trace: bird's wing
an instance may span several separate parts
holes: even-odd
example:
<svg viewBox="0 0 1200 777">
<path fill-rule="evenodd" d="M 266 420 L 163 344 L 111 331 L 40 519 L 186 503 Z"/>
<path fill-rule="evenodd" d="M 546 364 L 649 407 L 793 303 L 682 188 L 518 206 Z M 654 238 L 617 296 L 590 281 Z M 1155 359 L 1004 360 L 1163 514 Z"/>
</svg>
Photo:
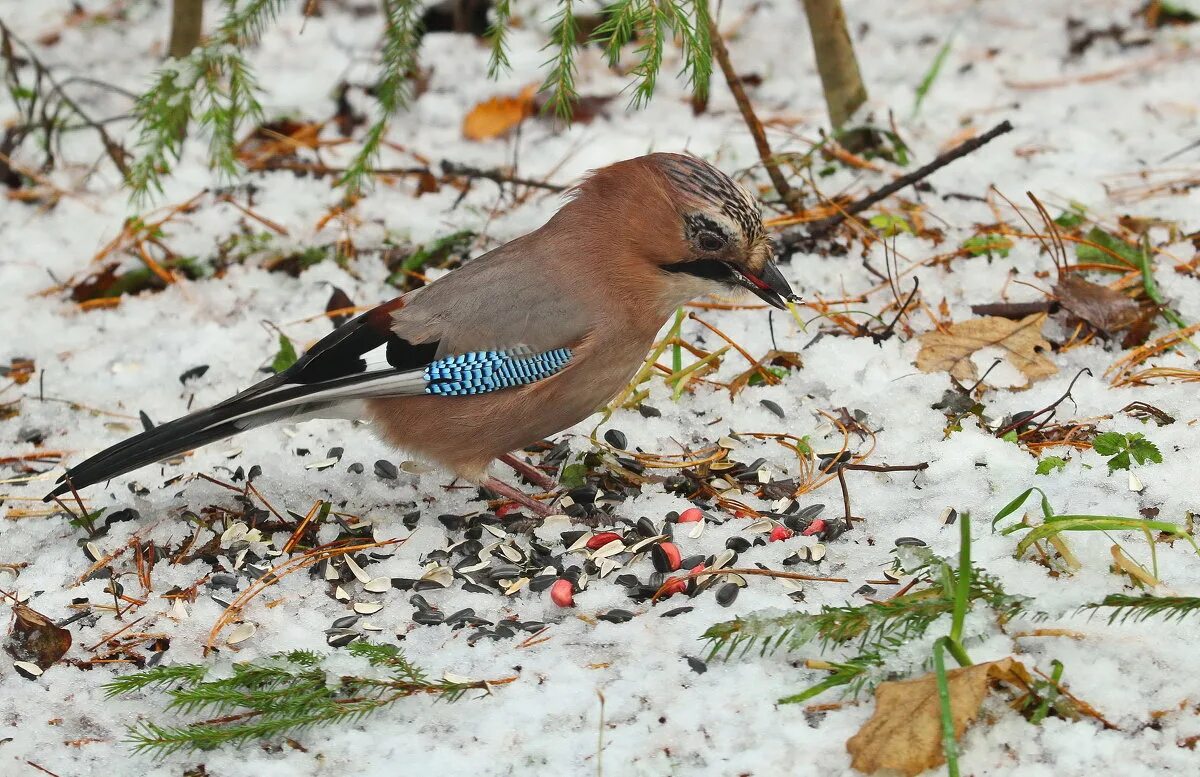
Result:
<svg viewBox="0 0 1200 777">
<path fill-rule="evenodd" d="M 403 306 L 390 311 L 392 332 L 407 342 L 417 344 L 437 343 L 437 356 L 447 356 L 482 350 L 504 350 L 522 345 L 538 352 L 564 347 L 581 341 L 595 324 L 595 293 L 571 286 L 579 281 L 561 272 L 561 266 L 534 234 L 520 238 L 474 260 L 441 279 L 405 297 Z"/>
<path fill-rule="evenodd" d="M 323 415 L 342 402 L 378 397 L 429 394 L 443 396 L 476 395 L 532 383 L 561 371 L 572 359 L 572 345 L 582 336 L 577 317 L 546 284 L 503 289 L 506 275 L 504 262 L 488 262 L 479 269 L 464 268 L 431 285 L 380 306 L 342 325 L 313 346 L 292 367 L 218 404 L 148 430 L 109 448 L 70 469 L 47 499 L 101 481 L 258 426 L 280 420 Z"/>
</svg>

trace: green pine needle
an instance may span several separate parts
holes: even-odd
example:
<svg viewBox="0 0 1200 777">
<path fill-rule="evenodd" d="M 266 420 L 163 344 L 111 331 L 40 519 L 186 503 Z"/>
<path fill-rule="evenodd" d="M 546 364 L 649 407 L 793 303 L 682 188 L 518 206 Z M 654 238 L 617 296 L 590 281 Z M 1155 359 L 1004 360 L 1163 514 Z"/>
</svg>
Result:
<svg viewBox="0 0 1200 777">
<path fill-rule="evenodd" d="M 1166 620 L 1182 620 L 1190 616 L 1200 615 L 1200 597 L 1172 596 L 1159 597 L 1153 596 L 1133 596 L 1121 594 L 1112 594 L 1107 596 L 1100 602 L 1084 605 L 1082 609 L 1098 612 L 1102 610 L 1109 610 L 1108 617 L 1109 624 L 1130 620 L 1137 622 L 1160 617 Z"/>
<path fill-rule="evenodd" d="M 201 715 L 216 717 L 173 725 L 144 721 L 129 729 L 127 740 L 135 750 L 161 756 L 186 750 L 205 750 L 228 744 L 238 745 L 295 733 L 314 726 L 358 721 L 375 711 L 412 695 L 433 694 L 454 702 L 471 689 L 488 690 L 486 682 L 430 681 L 423 670 L 408 662 L 402 651 L 395 646 L 356 642 L 349 645 L 350 654 L 365 659 L 371 668 L 384 671 L 382 675 L 332 676 L 322 667 L 322 656 L 305 650 L 276 654 L 257 663 L 235 664 L 231 676 L 207 681 L 207 667 L 193 664 L 159 667 L 118 678 L 104 686 L 109 697 L 169 686 L 167 709 L 184 716 Z"/>
</svg>

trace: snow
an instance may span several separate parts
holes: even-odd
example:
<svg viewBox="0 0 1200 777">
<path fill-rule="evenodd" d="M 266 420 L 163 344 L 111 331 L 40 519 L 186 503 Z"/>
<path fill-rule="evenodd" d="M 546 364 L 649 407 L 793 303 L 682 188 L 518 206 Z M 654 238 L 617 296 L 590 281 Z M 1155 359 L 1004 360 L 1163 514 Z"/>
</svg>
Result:
<svg viewBox="0 0 1200 777">
<path fill-rule="evenodd" d="M 1000 705 L 963 740 L 963 774 L 1074 776 L 1120 767 L 1128 775 L 1195 771 L 1195 753 L 1175 743 L 1200 732 L 1195 622 L 1111 625 L 1076 608 L 1129 587 L 1109 570 L 1111 538 L 1099 533 L 1070 536 L 1082 570 L 1053 577 L 1033 561 L 1013 559 L 1016 537 L 990 533 L 987 519 L 1022 490 L 1037 484 L 1063 512 L 1131 516 L 1155 506 L 1159 519 L 1182 524 L 1196 507 L 1192 452 L 1198 444 L 1195 383 L 1112 389 L 1102 372 L 1121 352 L 1092 344 L 1053 356 L 1060 373 L 1021 392 L 993 389 L 985 397 L 989 417 L 1044 407 L 1086 366 L 1061 417 L 1099 418 L 1102 431 L 1144 432 L 1164 453 L 1164 463 L 1136 469 L 1146 489 L 1136 494 L 1092 452 L 1070 452 L 1065 469 L 1036 478 L 1031 456 L 967 422 L 944 440 L 945 415 L 931 407 L 950 386 L 947 376 L 916 371 L 917 337 L 817 339 L 777 312 L 772 321 L 778 348 L 802 352 L 805 366 L 776 387 L 751 387 L 735 398 L 705 387 L 675 404 L 659 382 L 649 398 L 661 419 L 621 410 L 608 422 L 645 450 L 672 453 L 737 430 L 821 434 L 828 426 L 815 410 L 862 409 L 878 435 L 870 463 L 930 463 L 924 473 L 847 473 L 854 514 L 866 519 L 830 546 L 819 574 L 847 577 L 850 584 L 806 583 L 800 606 L 781 582 L 756 577 L 727 610 L 710 595 L 651 605 L 631 603 L 618 585 L 595 580 L 568 611 L 527 590 L 505 600 L 456 588 L 424 594 L 445 613 L 472 606 L 483 617 L 547 621 L 549 640 L 520 648 L 520 639 L 466 641 L 468 630 L 413 626 L 407 591 L 389 591 L 373 621 L 421 667 L 476 678 L 518 677 L 486 698 L 451 705 L 415 698 L 350 726 L 301 734 L 305 750 L 248 746 L 153 760 L 126 747 L 123 728 L 143 717 L 170 722 L 158 695 L 106 700 L 101 686 L 127 666 L 81 670 L 62 663 L 31 682 L 0 661 L 0 774 L 30 774 L 30 761 L 63 776 L 106 772 L 176 775 L 202 761 L 211 775 L 587 773 L 728 775 L 848 773 L 844 743 L 871 714 L 870 698 L 822 712 L 774 702 L 821 678 L 798 667 L 811 653 L 710 662 L 702 675 L 689 668 L 708 625 L 757 611 L 864 601 L 853 592 L 891 563 L 894 539 L 916 535 L 947 557 L 957 552 L 957 531 L 937 520 L 946 506 L 972 514 L 975 562 L 1053 616 L 1048 623 L 1010 623 L 1009 635 L 1054 625 L 1081 636 L 1004 636 L 987 617 L 968 619 L 971 657 L 983 661 L 1012 654 L 1047 673 L 1054 658 L 1065 663 L 1068 688 L 1119 727 L 1048 719 L 1037 729 Z M 1123 214 L 1177 222 L 1180 236 L 1197 231 L 1195 190 L 1131 202 L 1108 195 L 1137 171 L 1194 173 L 1198 151 L 1161 161 L 1196 138 L 1195 55 L 1200 24 L 1151 30 L 1148 45 L 1123 49 L 1106 39 L 1068 61 L 1066 17 L 1141 27 L 1134 0 L 1029 3 L 860 0 L 846 4 L 876 122 L 893 117 L 919 165 L 953 143 L 965 126 L 981 132 L 1007 117 L 1017 129 L 930 177 L 926 218 L 946 232 L 942 246 L 904 234 L 895 241 L 900 267 L 919 279 L 922 298 L 935 312 L 943 298 L 955 322 L 971 317 L 970 304 L 1040 299 L 1053 267 L 1034 240 L 1017 240 L 1009 258 L 960 258 L 947 266 L 914 264 L 960 244 L 980 224 L 1019 221 L 990 185 L 1020 205 L 1028 189 L 1056 211 L 1074 200 L 1110 226 Z M 277 348 L 273 323 L 302 345 L 329 331 L 320 314 L 334 284 L 360 304 L 390 297 L 385 268 L 368 255 L 344 268 L 324 261 L 295 278 L 253 264 L 85 313 L 63 293 L 39 294 L 53 283 L 83 274 L 131 213 L 108 161 L 80 188 L 87 167 L 104 153 L 91 133 L 72 133 L 48 179 L 69 192 L 52 209 L 8 199 L 0 202 L 0 285 L 9 306 L 0 335 L 0 364 L 32 357 L 41 374 L 22 386 L 0 389 L 0 404 L 20 398 L 19 414 L 0 422 L 0 457 L 35 453 L 21 432 L 37 429 L 73 463 L 139 429 L 138 410 L 161 422 L 256 382 Z M 421 558 L 446 542 L 437 515 L 479 509 L 472 489 L 444 489 L 450 477 L 437 472 L 379 480 L 371 463 L 402 458 L 358 424 L 317 421 L 263 429 L 198 451 L 179 465 L 152 466 L 86 492 L 92 509 L 135 507 L 141 519 L 115 525 L 96 545 L 112 553 L 134 536 L 175 546 L 192 533 L 180 513 L 204 505 L 233 506 L 232 493 L 198 478 L 159 488 L 168 478 L 200 472 L 224 479 L 237 467 L 263 466 L 255 486 L 277 506 L 304 514 L 318 498 L 374 521 L 376 538 L 408 538 L 372 575 L 414 576 Z M 519 161 L 520 175 L 567 184 L 588 169 L 653 150 L 691 150 L 733 172 L 754 166 L 758 157 L 719 76 L 708 113 L 694 117 L 682 84 L 667 76 L 649 109 L 625 113 L 621 95 L 594 122 L 565 130 L 529 120 L 518 138 L 471 144 L 460 137 L 461 118 L 475 103 L 540 80 L 542 33 L 526 28 L 511 35 L 513 73 L 487 81 L 487 49 L 476 40 L 428 34 L 421 60 L 432 68 L 428 91 L 391 125 L 382 165 L 412 165 L 415 155 L 489 168 Z M 483 233 L 482 250 L 542 224 L 559 204 L 556 195 L 535 195 L 516 208 L 498 208 L 496 185 L 479 180 L 461 202 L 453 186 L 416 198 L 411 181 L 380 187 L 344 218 L 316 227 L 340 196 L 328 181 L 280 172 L 254 175 L 254 211 L 286 228 L 285 246 L 327 244 L 347 233 L 360 249 L 425 241 L 462 228 Z M 332 114 L 337 81 L 368 82 L 379 20 L 327 0 L 325 16 L 305 20 L 289 6 L 253 55 L 270 117 L 321 118 Z M 751 94 L 778 153 L 805 153 L 825 122 L 800 2 L 724 3 L 733 61 L 764 80 Z M 59 42 L 36 51 L 60 76 L 80 73 L 139 92 L 160 60 L 168 4 L 131 4 L 127 21 L 65 25 L 72 2 L 8 3 L 4 21 L 27 41 L 61 30 Z M 0 562 L 29 564 L 0 585 L 53 619 L 68 617 L 72 598 L 107 601 L 102 579 L 72 585 L 91 563 L 78 545 L 84 534 L 58 517 L 13 519 L 12 510 L 32 508 L 61 469 L 27 485 L 0 483 Z M 244 613 L 258 631 L 217 662 L 305 647 L 331 654 L 321 631 L 348 610 L 314 577 L 287 576 Z M 209 566 L 159 563 L 139 628 L 169 636 L 168 662 L 196 662 L 221 607 L 203 591 L 179 621 L 161 592 L 194 584 Z M 802 297 L 841 298 L 874 288 L 856 242 L 848 256 L 797 255 L 783 270 Z M 180 253 L 207 256 L 244 222 L 240 211 L 209 196 L 169 225 L 169 242 Z M 1184 542 L 1157 547 L 1163 593 L 1198 594 L 1200 564 Z M 203 143 L 191 141 L 160 203 L 178 203 L 219 182 L 205 164 Z M 764 311 L 699 311 L 755 355 L 772 348 Z M 1157 277 L 1163 293 L 1186 321 L 1200 320 L 1200 282 L 1160 256 Z M 625 86 L 591 49 L 582 56 L 579 83 L 584 94 L 611 95 Z M 650 486 L 615 514 L 656 520 L 688 502 Z M 862 194 L 890 176 L 841 169 L 818 182 L 823 192 Z M 677 534 L 684 555 L 718 553 L 744 523 L 732 519 L 694 540 Z M 124 624 L 109 614 L 73 625 L 72 659 Z M 915 87 L 952 29 L 952 50 L 916 117 L 911 116 Z M 777 473 L 795 476 L 795 457 L 772 442 L 748 443 L 738 461 L 764 456 Z M 128 101 L 75 84 L 71 91 L 96 116 L 124 112 Z M 1118 411 L 1134 400 L 1153 404 L 1178 419 L 1170 426 L 1143 425 Z M 758 547 L 745 558 L 776 568 L 806 538 Z M 899 657 L 895 667 L 918 670 L 941 623 Z M 841 514 L 837 480 L 800 499 Z M 588 450 L 593 419 L 563 433 L 577 453 Z M 304 469 L 337 444 L 347 455 L 330 470 Z M 639 613 L 623 625 L 593 619 L 614 606 Z M 1143 538 L 1120 536 L 1127 553 L 1148 564 Z M 1195 353 L 1185 350 L 1155 363 L 1195 369 Z M 691 322 L 684 336 L 711 348 L 720 343 Z M 347 163 L 354 144 L 324 150 L 330 165 Z M 514 4 L 527 19 L 546 18 L 551 5 Z M 1181 238 L 1165 248 L 1182 263 L 1196 250 Z M 717 377 L 727 380 L 747 367 L 731 354 Z M 412 533 L 400 520 L 416 502 L 423 515 Z M 42 159 L 28 142 L 15 161 L 36 166 Z M 179 374 L 201 363 L 209 372 L 183 386 Z M 763 398 L 783 406 L 783 423 L 758 403 Z M 887 291 L 851 308 L 879 310 Z M 684 603 L 696 609 L 671 619 L 659 614 Z M 932 328 L 927 315 L 910 316 L 918 334 Z M 134 597 L 145 594 L 130 573 L 121 580 Z M 883 268 L 883 247 L 876 242 L 866 258 Z"/>
</svg>

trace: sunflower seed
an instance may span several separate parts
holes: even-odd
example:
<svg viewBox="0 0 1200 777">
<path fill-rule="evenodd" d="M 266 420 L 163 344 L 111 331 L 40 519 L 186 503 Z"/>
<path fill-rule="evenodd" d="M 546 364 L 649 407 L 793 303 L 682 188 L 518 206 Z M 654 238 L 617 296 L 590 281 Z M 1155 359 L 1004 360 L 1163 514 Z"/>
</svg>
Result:
<svg viewBox="0 0 1200 777">
<path fill-rule="evenodd" d="M 359 635 L 358 631 L 350 630 L 346 630 L 326 635 L 326 641 L 328 646 L 338 648 L 343 647 L 354 641 Z"/>
<path fill-rule="evenodd" d="M 609 429 L 604 435 L 605 441 L 615 448 L 622 450 L 627 449 L 628 442 L 624 433 L 617 429 Z"/>
<path fill-rule="evenodd" d="M 27 679 L 33 680 L 37 679 L 43 674 L 43 670 L 37 665 L 33 663 L 24 661 L 15 661 L 12 666 L 19 674 Z"/>
<path fill-rule="evenodd" d="M 942 513 L 939 520 L 942 525 L 953 525 L 956 521 L 958 517 L 957 510 L 951 507 L 947 507 Z"/>
<path fill-rule="evenodd" d="M 689 539 L 697 539 L 701 537 L 706 530 L 707 522 L 701 519 L 700 521 L 694 522 L 689 530 L 688 535 Z"/>
<path fill-rule="evenodd" d="M 721 586 L 717 591 L 716 596 L 716 600 L 721 607 L 729 607 L 736 599 L 740 589 L 736 583 L 730 582 Z"/>
<path fill-rule="evenodd" d="M 354 611 L 361 615 L 370 615 L 379 612 L 384 606 L 384 604 L 379 602 L 355 602 L 353 606 Z"/>
<path fill-rule="evenodd" d="M 226 641 L 230 645 L 237 644 L 246 640 L 253 636 L 257 632 L 257 628 L 253 623 L 247 622 L 243 622 L 235 627 L 230 633 Z"/>
<path fill-rule="evenodd" d="M 392 580 L 388 577 L 379 577 L 371 580 L 363 585 L 363 590 L 372 593 L 384 593 L 392 588 Z"/>
<path fill-rule="evenodd" d="M 785 419 L 786 415 L 780 405 L 773 401 L 768 399 L 760 399 L 760 404 L 770 412 L 781 419 Z"/>
<path fill-rule="evenodd" d="M 304 466 L 306 470 L 317 470 L 326 469 L 335 465 L 338 463 L 339 459 L 335 458 L 326 458 L 326 459 L 315 461 Z"/>
<path fill-rule="evenodd" d="M 392 480 L 398 479 L 399 471 L 395 464 L 389 461 L 381 459 L 376 461 L 374 465 L 374 474 L 381 479 Z"/>
<path fill-rule="evenodd" d="M 622 539 L 614 539 L 594 551 L 591 556 L 592 559 L 599 559 L 618 554 L 626 550 Z"/>
<path fill-rule="evenodd" d="M 894 542 L 897 547 L 903 547 L 907 546 L 916 547 L 926 547 L 927 543 L 919 538 L 906 536 L 897 538 Z"/>
<path fill-rule="evenodd" d="M 523 587 L 530 582 L 530 578 L 526 577 L 521 577 L 513 582 L 505 588 L 504 593 L 505 596 L 510 596 L 518 592 Z"/>
<path fill-rule="evenodd" d="M 613 609 L 597 616 L 599 620 L 615 623 L 623 623 L 629 621 L 634 617 L 634 613 L 621 609 Z"/>
<path fill-rule="evenodd" d="M 345 565 L 359 582 L 364 584 L 370 582 L 372 578 L 350 555 L 344 555 L 344 561 Z"/>
</svg>

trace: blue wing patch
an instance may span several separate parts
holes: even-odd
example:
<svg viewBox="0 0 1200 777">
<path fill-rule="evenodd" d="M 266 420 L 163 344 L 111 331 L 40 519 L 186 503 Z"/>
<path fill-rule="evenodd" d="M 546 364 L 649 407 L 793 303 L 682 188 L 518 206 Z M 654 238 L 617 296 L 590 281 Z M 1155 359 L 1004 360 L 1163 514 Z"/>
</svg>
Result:
<svg viewBox="0 0 1200 777">
<path fill-rule="evenodd" d="M 424 376 L 426 383 L 425 393 L 443 396 L 457 396 L 482 394 L 506 388 L 533 383 L 558 373 L 570 360 L 573 352 L 568 348 L 560 348 L 534 354 L 526 349 L 502 351 L 477 351 L 438 359 L 424 368 Z"/>
</svg>

